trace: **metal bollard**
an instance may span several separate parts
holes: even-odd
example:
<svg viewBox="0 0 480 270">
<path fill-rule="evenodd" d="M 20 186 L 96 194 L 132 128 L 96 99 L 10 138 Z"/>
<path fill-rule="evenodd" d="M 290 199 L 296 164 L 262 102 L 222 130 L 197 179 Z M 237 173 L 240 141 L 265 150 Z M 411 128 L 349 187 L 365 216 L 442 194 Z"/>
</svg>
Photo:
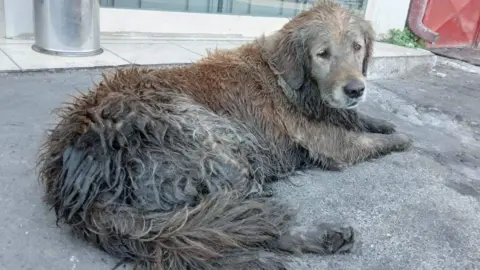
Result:
<svg viewBox="0 0 480 270">
<path fill-rule="evenodd" d="M 81 56 L 91 56 L 100 54 L 104 51 L 100 46 L 99 0 L 34 0 L 35 43 L 32 47 L 33 50 L 40 53 L 52 55 L 76 57 Z"/>
</svg>

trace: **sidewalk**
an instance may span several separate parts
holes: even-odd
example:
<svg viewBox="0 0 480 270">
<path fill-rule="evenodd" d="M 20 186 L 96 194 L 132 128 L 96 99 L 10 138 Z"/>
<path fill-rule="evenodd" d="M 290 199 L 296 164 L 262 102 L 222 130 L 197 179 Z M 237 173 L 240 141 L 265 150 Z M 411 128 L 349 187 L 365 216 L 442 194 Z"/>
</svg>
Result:
<svg viewBox="0 0 480 270">
<path fill-rule="evenodd" d="M 306 226 L 327 222 L 352 224 L 357 230 L 360 242 L 356 251 L 344 256 L 300 256 L 300 265 L 291 264 L 288 270 L 397 270 L 410 269 L 433 270 L 437 269 L 466 270 L 479 270 L 480 230 L 480 166 L 480 106 L 479 75 L 443 65 L 436 65 L 435 70 L 445 75 L 418 73 L 410 79 L 377 80 L 369 85 L 367 101 L 360 107 L 361 111 L 372 117 L 384 119 L 396 125 L 399 131 L 413 137 L 414 145 L 411 151 L 398 153 L 353 166 L 341 173 L 321 170 L 307 170 L 286 181 L 278 181 L 272 184 L 276 199 L 298 210 L 296 221 Z M 51 112 L 74 96 L 91 88 L 93 83 L 101 79 L 101 70 L 91 69 L 72 72 L 38 72 L 0 75 L 0 180 L 2 184 L 0 191 L 0 270 L 112 270 L 119 260 L 73 236 L 66 225 L 56 224 L 55 213 L 42 202 L 43 188 L 39 182 L 36 167 L 36 154 L 46 132 L 59 119 Z M 119 265 L 118 270 L 131 270 L 133 265 Z"/>
<path fill-rule="evenodd" d="M 207 49 L 221 48 L 226 49 L 233 48 L 250 41 L 252 39 L 228 37 L 224 38 L 164 37 L 158 38 L 105 37 L 100 41 L 105 51 L 100 55 L 89 57 L 67 57 L 51 56 L 38 53 L 32 50 L 33 39 L 25 40 L 0 40 L 0 72 L 11 72 L 83 68 L 106 67 L 127 66 L 133 64 L 141 65 L 184 64 L 199 60 L 205 54 Z M 374 59 L 369 71 L 369 78 L 383 78 L 400 76 L 413 70 L 430 70 L 435 63 L 436 59 L 435 55 L 425 50 L 412 49 L 376 42 L 374 52 Z"/>
</svg>

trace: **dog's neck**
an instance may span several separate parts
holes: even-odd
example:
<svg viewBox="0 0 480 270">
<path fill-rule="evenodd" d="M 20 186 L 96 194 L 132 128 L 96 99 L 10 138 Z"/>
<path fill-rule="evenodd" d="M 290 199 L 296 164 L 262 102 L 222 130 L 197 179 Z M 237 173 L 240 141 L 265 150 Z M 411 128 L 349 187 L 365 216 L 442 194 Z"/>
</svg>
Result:
<svg viewBox="0 0 480 270">
<path fill-rule="evenodd" d="M 282 76 L 271 67 L 270 67 L 274 72 L 275 75 L 277 79 L 277 83 L 289 100 L 296 100 L 298 97 L 297 91 L 290 86 Z"/>
<path fill-rule="evenodd" d="M 291 87 L 288 83 L 283 77 L 281 73 L 270 60 L 269 54 L 270 54 L 269 50 L 274 47 L 274 45 L 277 41 L 277 37 L 278 33 L 274 33 L 268 36 L 263 36 L 257 39 L 256 41 L 260 48 L 261 53 L 263 58 L 266 62 L 271 70 L 274 74 L 276 78 L 278 86 L 280 87 L 288 99 L 292 101 L 297 100 L 298 96 L 297 91 Z"/>
</svg>

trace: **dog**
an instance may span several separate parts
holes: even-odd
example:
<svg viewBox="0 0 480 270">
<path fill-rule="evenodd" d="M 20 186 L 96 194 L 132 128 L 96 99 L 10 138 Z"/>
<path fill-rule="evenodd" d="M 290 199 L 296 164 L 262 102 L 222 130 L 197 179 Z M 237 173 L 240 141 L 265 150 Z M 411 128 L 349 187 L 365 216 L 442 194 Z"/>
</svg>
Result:
<svg viewBox="0 0 480 270">
<path fill-rule="evenodd" d="M 321 1 L 293 18 L 278 31 L 231 50 L 217 50 L 189 66 L 156 69 L 136 67 L 117 69 L 71 102 L 57 109 L 59 121 L 47 134 L 38 155 L 39 177 L 45 187 L 45 202 L 55 210 L 57 221 L 67 224 L 73 232 L 115 257 L 149 269 L 239 270 L 244 269 L 276 270 L 286 268 L 293 254 L 312 253 L 323 255 L 349 252 L 355 247 L 356 233 L 351 225 L 322 222 L 307 228 L 295 227 L 295 213 L 289 206 L 276 200 L 267 184 L 289 177 L 299 170 L 313 168 L 340 170 L 358 163 L 408 149 L 412 143 L 410 137 L 397 132 L 394 124 L 359 113 L 356 108 L 366 97 L 366 76 L 373 49 L 374 33 L 370 23 L 358 15 L 332 1 Z"/>
</svg>

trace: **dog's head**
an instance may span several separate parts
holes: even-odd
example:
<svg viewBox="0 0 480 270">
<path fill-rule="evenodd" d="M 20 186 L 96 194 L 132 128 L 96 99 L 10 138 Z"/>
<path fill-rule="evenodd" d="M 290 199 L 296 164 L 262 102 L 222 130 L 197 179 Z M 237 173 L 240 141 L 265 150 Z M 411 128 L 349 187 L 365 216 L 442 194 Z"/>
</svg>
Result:
<svg viewBox="0 0 480 270">
<path fill-rule="evenodd" d="M 365 100 L 366 77 L 368 65 L 372 55 L 372 48 L 375 34 L 370 23 L 358 15 L 336 3 L 329 1 L 320 1 L 310 9 L 301 13 L 295 17 L 280 30 L 267 40 L 268 59 L 270 63 L 292 91 L 313 91 L 317 93 L 300 93 L 302 97 L 319 98 L 325 104 L 333 108 L 346 109 L 355 108 L 358 103 Z"/>
</svg>

